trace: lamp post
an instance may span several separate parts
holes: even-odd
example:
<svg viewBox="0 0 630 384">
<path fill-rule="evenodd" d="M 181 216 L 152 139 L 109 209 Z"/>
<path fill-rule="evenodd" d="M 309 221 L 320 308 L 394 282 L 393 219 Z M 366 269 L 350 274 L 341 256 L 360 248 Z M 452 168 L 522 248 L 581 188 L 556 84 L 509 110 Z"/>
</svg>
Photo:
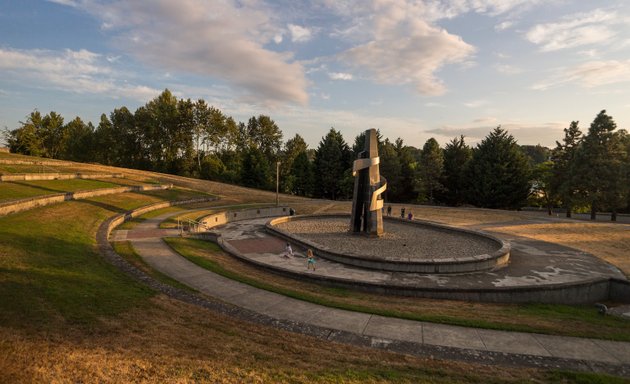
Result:
<svg viewBox="0 0 630 384">
<path fill-rule="evenodd" d="M 280 206 L 279 205 L 279 167 L 281 163 L 282 162 L 278 161 L 276 163 L 276 207 Z"/>
</svg>

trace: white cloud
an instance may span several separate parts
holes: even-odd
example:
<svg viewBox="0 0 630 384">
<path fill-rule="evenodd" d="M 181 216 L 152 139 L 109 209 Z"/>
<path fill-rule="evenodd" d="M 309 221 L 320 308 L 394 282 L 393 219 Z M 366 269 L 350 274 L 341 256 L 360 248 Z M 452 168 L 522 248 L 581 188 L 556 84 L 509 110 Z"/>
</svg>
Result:
<svg viewBox="0 0 630 384">
<path fill-rule="evenodd" d="M 499 72 L 506 75 L 513 75 L 518 74 L 523 72 L 524 71 L 520 68 L 508 64 L 504 64 L 500 63 L 499 64 L 495 64 L 495 69 Z"/>
<path fill-rule="evenodd" d="M 503 21 L 496 25 L 495 26 L 495 30 L 498 31 L 502 31 L 506 30 L 510 28 L 514 25 L 514 22 L 512 21 Z"/>
<path fill-rule="evenodd" d="M 419 93 L 429 95 L 438 95 L 444 93 L 446 89 L 442 82 L 435 76 L 435 72 L 447 64 L 464 63 L 476 49 L 465 42 L 458 36 L 450 34 L 445 30 L 430 24 L 427 20 L 427 8 L 421 3 L 407 3 L 403 1 L 392 1 L 386 3 L 377 1 L 369 11 L 369 15 L 371 36 L 363 43 L 355 46 L 340 54 L 340 58 L 357 68 L 367 70 L 376 82 L 384 84 L 413 84 Z"/>
<path fill-rule="evenodd" d="M 469 108 L 479 108 L 483 106 L 488 105 L 489 102 L 486 100 L 474 100 L 467 102 L 463 103 L 463 105 Z"/>
<path fill-rule="evenodd" d="M 442 1 L 425 1 L 426 13 L 430 16 L 431 20 L 448 19 L 453 18 L 471 12 L 493 16 L 503 15 L 508 13 L 515 15 L 529 9 L 535 5 L 543 2 L 545 0 L 446 0 Z"/>
<path fill-rule="evenodd" d="M 101 20 L 102 26 L 114 35 L 114 44 L 145 64 L 174 72 L 192 73 L 221 80 L 230 84 L 242 98 L 258 103 L 272 105 L 288 102 L 303 104 L 308 103 L 307 84 L 302 64 L 293 60 L 290 54 L 271 51 L 265 48 L 266 43 L 278 42 L 283 30 L 271 17 L 271 13 L 262 4 L 249 1 L 226 0 L 218 2 L 209 2 L 201 0 L 183 0 L 175 2 L 168 0 L 159 0 L 150 2 L 118 1 L 103 3 L 93 0 L 84 0 L 78 6 Z"/>
<path fill-rule="evenodd" d="M 51 87 L 65 91 L 83 94 L 105 94 L 114 97 L 129 97 L 144 101 L 149 97 L 153 97 L 160 92 L 145 86 L 129 84 L 114 79 L 117 74 L 114 70 L 103 63 L 108 61 L 100 55 L 86 50 L 72 51 L 24 50 L 4 49 L 0 48 L 0 70 L 8 72 L 30 86 L 42 88 Z"/>
<path fill-rule="evenodd" d="M 602 10 L 596 10 L 592 12 L 575 14 L 564 17 L 561 21 L 553 23 L 541 24 L 532 27 L 526 34 L 526 39 L 535 44 L 540 46 L 541 51 L 546 52 L 559 50 L 581 46 L 609 42 L 616 34 L 614 25 L 620 23 L 620 19 L 615 12 L 606 12 Z"/>
<path fill-rule="evenodd" d="M 307 28 L 300 26 L 292 24 L 288 24 L 288 28 L 291 35 L 291 42 L 304 42 L 309 41 L 312 37 L 311 31 Z"/>
<path fill-rule="evenodd" d="M 353 75 L 349 73 L 345 73 L 333 72 L 328 74 L 331 79 L 336 80 L 351 80 L 353 79 Z"/>
<path fill-rule="evenodd" d="M 556 70 L 554 75 L 534 85 L 531 89 L 538 90 L 544 90 L 568 84 L 573 84 L 587 88 L 592 88 L 604 85 L 626 82 L 630 81 L 630 60 L 621 61 L 613 60 L 608 61 L 590 61 L 572 68 L 560 68 Z"/>
</svg>

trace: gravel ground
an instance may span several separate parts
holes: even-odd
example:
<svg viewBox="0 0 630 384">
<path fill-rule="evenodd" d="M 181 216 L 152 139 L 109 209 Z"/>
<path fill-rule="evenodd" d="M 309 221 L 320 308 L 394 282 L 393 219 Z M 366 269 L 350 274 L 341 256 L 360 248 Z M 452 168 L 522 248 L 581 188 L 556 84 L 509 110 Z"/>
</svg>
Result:
<svg viewBox="0 0 630 384">
<path fill-rule="evenodd" d="M 436 228 L 384 221 L 384 235 L 379 238 L 369 238 L 358 235 L 353 235 L 348 232 L 350 218 L 331 218 L 329 219 L 312 219 L 296 220 L 276 225 L 281 229 L 341 253 L 373 258 L 424 260 L 436 258 L 458 258 L 491 253 L 499 249 L 500 245 L 490 239 L 458 232 L 453 232 Z"/>
</svg>

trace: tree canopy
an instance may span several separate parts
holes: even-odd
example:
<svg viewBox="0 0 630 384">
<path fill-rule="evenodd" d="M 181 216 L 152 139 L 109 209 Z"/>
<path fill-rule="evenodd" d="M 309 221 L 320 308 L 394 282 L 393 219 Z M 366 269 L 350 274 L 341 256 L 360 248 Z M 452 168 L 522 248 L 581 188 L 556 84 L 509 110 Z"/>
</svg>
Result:
<svg viewBox="0 0 630 384">
<path fill-rule="evenodd" d="M 178 99 L 167 89 L 159 95 L 134 111 L 122 106 L 102 115 L 96 127 L 78 117 L 66 122 L 63 116 L 53 111 L 44 115 L 35 109 L 16 129 L 4 131 L 10 151 L 35 156 L 91 162 L 199 177 L 264 189 L 273 189 L 278 168 L 281 192 L 330 199 L 351 199 L 354 180 L 351 174 L 352 162 L 363 148 L 366 133 L 356 135 L 351 149 L 340 132 L 331 127 L 315 149 L 310 148 L 299 133 L 283 143 L 283 132 L 269 115 L 251 116 L 246 122 L 239 122 L 203 100 Z M 434 138 L 428 139 L 421 149 L 405 144 L 400 137 L 392 142 L 377 131 L 381 174 L 387 179 L 388 187 L 384 197 L 389 202 L 457 205 L 472 204 L 480 207 L 518 209 L 528 202 L 549 209 L 562 206 L 569 216 L 574 210 L 608 210 L 613 214 L 630 209 L 630 136 L 624 129 L 618 129 L 612 117 L 603 110 L 595 118 L 584 136 L 574 120 L 564 131 L 564 137 L 553 150 L 537 145 L 518 145 L 513 136 L 499 126 L 491 132 L 473 149 L 465 143 L 464 136 L 455 137 L 442 148 Z"/>
</svg>

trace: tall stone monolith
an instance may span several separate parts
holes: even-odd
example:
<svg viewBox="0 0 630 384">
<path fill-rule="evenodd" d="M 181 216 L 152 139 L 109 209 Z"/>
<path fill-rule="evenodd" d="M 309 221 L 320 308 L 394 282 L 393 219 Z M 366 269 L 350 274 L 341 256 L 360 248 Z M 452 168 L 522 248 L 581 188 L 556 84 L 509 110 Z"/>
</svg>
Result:
<svg viewBox="0 0 630 384">
<path fill-rule="evenodd" d="M 357 234 L 363 234 L 372 237 L 382 236 L 383 230 L 382 211 L 383 201 L 380 195 L 386 190 L 386 179 L 380 176 L 379 167 L 380 159 L 378 153 L 378 147 L 376 129 L 370 129 L 365 131 L 365 142 L 364 149 L 358 156 L 353 165 L 353 176 L 355 177 L 350 232 Z"/>
</svg>

